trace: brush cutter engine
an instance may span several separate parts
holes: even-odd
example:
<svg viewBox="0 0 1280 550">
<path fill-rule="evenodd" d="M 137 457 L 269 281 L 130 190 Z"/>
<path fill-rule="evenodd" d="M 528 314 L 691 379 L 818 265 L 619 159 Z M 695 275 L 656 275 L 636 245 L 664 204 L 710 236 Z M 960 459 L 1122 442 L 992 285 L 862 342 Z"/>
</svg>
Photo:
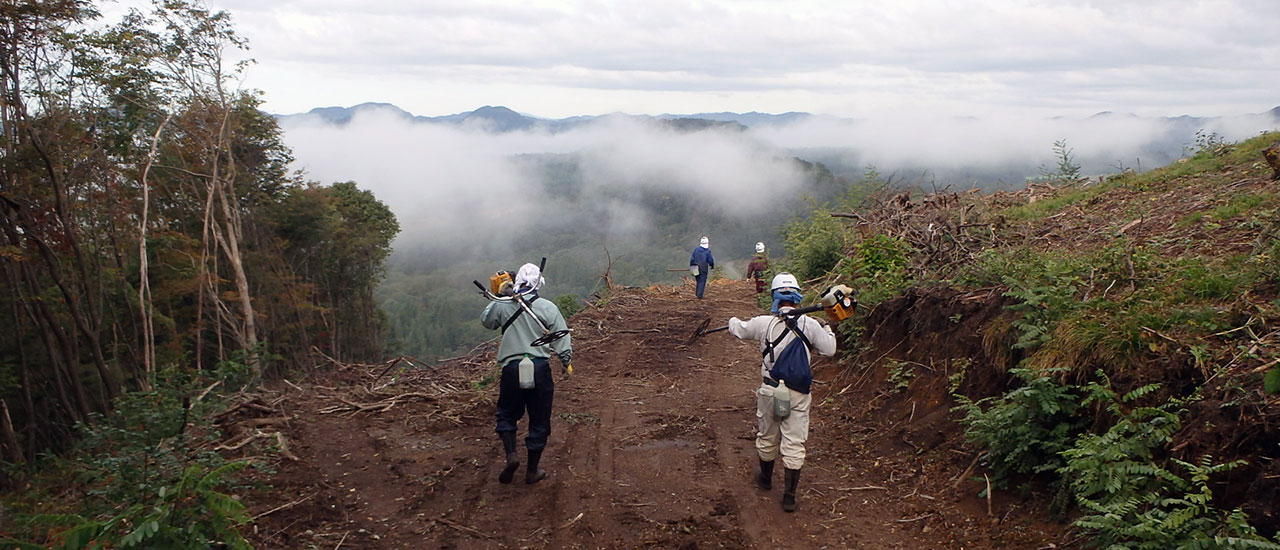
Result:
<svg viewBox="0 0 1280 550">
<path fill-rule="evenodd" d="M 841 284 L 829 288 L 821 295 L 821 303 L 825 313 L 832 324 L 837 324 L 851 317 L 854 313 L 857 303 L 856 299 L 852 296 L 853 292 L 851 288 Z"/>
<path fill-rule="evenodd" d="M 508 296 L 514 293 L 514 277 L 511 271 L 503 270 L 495 273 L 489 280 L 489 288 L 491 293 L 498 296 Z"/>
</svg>

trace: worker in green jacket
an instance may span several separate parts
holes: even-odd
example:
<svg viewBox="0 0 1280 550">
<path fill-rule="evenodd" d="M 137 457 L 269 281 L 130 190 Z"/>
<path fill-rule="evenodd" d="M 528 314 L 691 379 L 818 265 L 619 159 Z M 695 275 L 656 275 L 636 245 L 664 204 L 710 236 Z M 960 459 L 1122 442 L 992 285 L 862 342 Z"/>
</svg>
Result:
<svg viewBox="0 0 1280 550">
<path fill-rule="evenodd" d="M 517 272 L 512 293 L 524 300 L 538 320 L 530 318 L 521 306 L 513 301 L 493 301 L 482 311 L 481 322 L 485 328 L 502 330 L 502 337 L 498 352 L 498 363 L 502 366 L 496 416 L 496 429 L 504 448 L 506 463 L 499 477 L 500 483 L 510 483 L 519 464 L 516 443 L 517 422 L 528 412 L 529 426 L 525 442 L 528 458 L 525 480 L 527 484 L 537 483 L 548 475 L 538 466 L 550 434 L 554 386 L 549 359 L 554 352 L 567 372 L 571 373 L 571 340 L 568 334 L 546 345 L 536 346 L 531 343 L 544 335 L 543 326 L 549 332 L 568 330 L 565 320 L 555 303 L 538 296 L 538 292 L 545 282 L 537 265 L 525 264 Z"/>
</svg>

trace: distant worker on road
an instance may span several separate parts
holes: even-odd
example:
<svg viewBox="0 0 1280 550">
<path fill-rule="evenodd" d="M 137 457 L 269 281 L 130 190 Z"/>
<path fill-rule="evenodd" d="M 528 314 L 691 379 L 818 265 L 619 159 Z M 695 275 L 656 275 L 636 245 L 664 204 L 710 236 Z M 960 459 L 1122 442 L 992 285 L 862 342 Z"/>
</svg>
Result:
<svg viewBox="0 0 1280 550">
<path fill-rule="evenodd" d="M 785 486 L 781 505 L 784 511 L 793 512 L 796 508 L 796 492 L 799 476 L 805 457 L 805 445 L 808 436 L 812 378 L 810 366 L 810 347 L 825 356 L 833 356 L 836 350 L 836 340 L 831 328 L 805 315 L 788 314 L 802 299 L 798 282 L 792 274 L 783 272 L 772 279 L 773 314 L 757 316 L 745 321 L 732 317 L 728 323 L 728 331 L 736 338 L 758 340 L 763 357 L 761 370 L 762 383 L 756 392 L 758 429 L 756 443 L 760 469 L 756 481 L 761 489 L 772 489 L 772 474 L 777 457 L 781 455 L 785 470 Z"/>
<path fill-rule="evenodd" d="M 690 261 L 690 272 L 695 277 L 696 287 L 695 295 L 699 299 L 703 299 L 706 285 L 710 270 L 715 267 L 715 261 L 709 249 L 709 240 L 707 236 L 702 236 L 698 247 L 693 250 Z"/>
<path fill-rule="evenodd" d="M 498 479 L 502 484 L 510 483 L 519 464 L 516 443 L 517 422 L 528 412 L 529 426 L 525 442 L 528 458 L 525 482 L 530 485 L 546 478 L 546 472 L 538 467 L 550 433 L 554 385 L 549 359 L 552 352 L 556 354 L 567 372 L 573 372 L 570 364 L 572 353 L 570 336 L 566 335 L 546 345 L 536 346 L 531 343 L 544 335 L 537 320 L 550 332 L 567 330 L 567 324 L 559 309 L 552 301 L 539 298 L 538 292 L 545 282 L 538 266 L 530 263 L 519 268 L 510 291 L 525 301 L 538 320 L 525 317 L 525 310 L 513 301 L 493 301 L 483 310 L 481 322 L 486 329 L 501 329 L 502 337 L 497 356 L 501 369 L 496 416 L 496 430 L 503 444 L 506 463 Z"/>
<path fill-rule="evenodd" d="M 748 278 L 754 280 L 757 294 L 763 293 L 766 287 L 766 283 L 764 279 L 769 266 L 769 262 L 764 243 L 758 241 L 755 246 L 755 253 L 748 265 Z"/>
</svg>

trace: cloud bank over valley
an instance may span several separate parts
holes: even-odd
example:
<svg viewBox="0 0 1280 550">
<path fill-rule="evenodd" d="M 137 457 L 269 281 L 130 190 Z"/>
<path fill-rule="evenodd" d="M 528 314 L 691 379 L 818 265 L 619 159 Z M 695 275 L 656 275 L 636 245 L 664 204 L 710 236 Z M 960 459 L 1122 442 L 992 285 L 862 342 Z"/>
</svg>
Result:
<svg viewBox="0 0 1280 550">
<path fill-rule="evenodd" d="M 404 228 L 399 242 L 449 246 L 496 246 L 513 234 L 548 228 L 575 229 L 623 239 L 644 238 L 662 196 L 690 207 L 701 216 L 750 219 L 762 215 L 799 191 L 807 178 L 796 158 L 823 163 L 837 174 L 853 180 L 869 165 L 908 184 L 961 187 L 1017 187 L 1044 166 L 1055 167 L 1052 144 L 1064 139 L 1086 173 L 1099 174 L 1126 168 L 1150 169 L 1170 162 L 1195 147 L 1196 132 L 1235 141 L 1278 126 L 1275 112 L 1215 118 L 1149 118 L 1107 112 L 1083 119 L 916 117 L 853 119 L 809 115 L 756 118 L 750 127 L 730 122 L 690 128 L 671 123 L 672 119 L 610 115 L 563 127 L 530 124 L 523 130 L 497 131 L 491 121 L 478 119 L 459 124 L 422 123 L 391 106 L 353 109 L 342 125 L 318 116 L 294 115 L 281 119 L 286 138 L 307 178 L 322 182 L 354 180 L 392 207 Z M 733 118 L 723 113 L 710 118 Z"/>
</svg>

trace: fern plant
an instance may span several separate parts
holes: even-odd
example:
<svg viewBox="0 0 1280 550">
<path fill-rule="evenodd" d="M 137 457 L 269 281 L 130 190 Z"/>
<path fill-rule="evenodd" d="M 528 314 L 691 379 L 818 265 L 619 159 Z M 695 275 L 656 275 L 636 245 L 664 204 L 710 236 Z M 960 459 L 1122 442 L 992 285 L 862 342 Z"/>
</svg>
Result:
<svg viewBox="0 0 1280 550">
<path fill-rule="evenodd" d="M 1067 369 L 1050 369 L 1038 372 L 1019 367 L 1010 371 L 1022 381 L 1022 385 L 1000 396 L 974 401 L 963 395 L 954 396 L 959 403 L 953 410 L 963 412 L 960 422 L 965 428 L 965 436 L 973 444 L 987 451 L 985 461 L 992 470 L 999 486 L 1005 486 L 1010 477 L 1058 470 L 1063 464 L 1061 454 L 1084 427 L 1086 422 L 1080 415 L 1080 399 L 1073 386 L 1062 383 L 1054 375 Z"/>
<path fill-rule="evenodd" d="M 1098 373 L 1103 382 L 1087 385 L 1084 404 L 1098 403 L 1119 420 L 1104 433 L 1082 435 L 1072 448 L 1063 452 L 1067 463 L 1058 470 L 1085 512 L 1074 524 L 1093 532 L 1096 547 L 1138 550 L 1155 550 L 1191 548 L 1251 548 L 1280 550 L 1280 546 L 1262 538 L 1248 524 L 1240 510 L 1224 513 L 1212 506 L 1213 495 L 1208 483 L 1212 476 L 1241 466 L 1242 460 L 1214 465 L 1211 457 L 1204 456 L 1195 464 L 1173 459 L 1164 462 L 1156 455 L 1182 426 L 1178 414 L 1181 402 L 1174 399 L 1157 406 L 1134 407 L 1132 403 L 1158 389 L 1157 383 L 1143 386 L 1119 396 L 1111 387 L 1105 376 Z M 1167 463 L 1190 476 L 1185 477 L 1169 467 Z"/>
<path fill-rule="evenodd" d="M 1151 471 L 1156 473 L 1154 486 L 1143 492 L 1124 492 L 1124 496 L 1107 500 L 1080 499 L 1087 513 L 1074 524 L 1094 532 L 1094 546 L 1140 550 L 1188 549 L 1259 549 L 1280 550 L 1280 545 L 1262 538 L 1249 524 L 1240 508 L 1223 513 L 1212 506 L 1213 495 L 1208 483 L 1211 476 L 1242 466 L 1243 460 L 1213 465 L 1211 456 L 1204 456 L 1195 464 L 1173 459 L 1173 464 L 1190 475 L 1190 480 L 1162 467 L 1153 466 Z"/>
<path fill-rule="evenodd" d="M 245 463 L 233 461 L 209 472 L 196 465 L 189 467 L 174 485 L 159 487 L 152 505 L 135 504 L 118 514 L 103 520 L 86 519 L 75 515 L 54 515 L 37 517 L 36 522 L 52 525 L 71 525 L 67 529 L 55 530 L 53 543 L 66 550 L 83 550 L 112 548 L 192 550 L 215 548 L 229 548 L 237 550 L 252 550 L 251 546 L 239 532 L 238 526 L 250 520 L 244 507 L 238 500 L 217 490 L 229 474 L 244 467 Z M 33 547 L 29 544 L 6 541 L 18 548 Z"/>
<path fill-rule="evenodd" d="M 1152 489 L 1163 479 L 1171 479 L 1173 475 L 1153 463 L 1154 451 L 1164 446 L 1181 425 L 1175 409 L 1177 402 L 1170 402 L 1154 407 L 1129 407 L 1129 403 L 1154 391 L 1159 386 L 1154 384 L 1141 387 L 1121 396 L 1116 394 L 1103 373 L 1098 372 L 1104 383 L 1093 382 L 1087 385 L 1084 405 L 1098 403 L 1119 420 L 1103 434 L 1083 434 L 1069 450 L 1065 451 L 1066 465 L 1060 470 L 1083 505 L 1088 506 L 1088 502 L 1112 503 L 1128 501 L 1130 496 Z"/>
<path fill-rule="evenodd" d="M 1010 288 L 1003 295 L 1019 300 L 1006 308 L 1023 314 L 1011 323 L 1020 333 L 1014 349 L 1034 349 L 1051 340 L 1053 329 L 1061 319 L 1080 305 L 1076 297 L 1078 279 L 1073 275 L 1062 274 L 1058 277 L 1052 277 L 1052 281 L 1028 284 L 1006 277 L 1004 283 Z"/>
</svg>

